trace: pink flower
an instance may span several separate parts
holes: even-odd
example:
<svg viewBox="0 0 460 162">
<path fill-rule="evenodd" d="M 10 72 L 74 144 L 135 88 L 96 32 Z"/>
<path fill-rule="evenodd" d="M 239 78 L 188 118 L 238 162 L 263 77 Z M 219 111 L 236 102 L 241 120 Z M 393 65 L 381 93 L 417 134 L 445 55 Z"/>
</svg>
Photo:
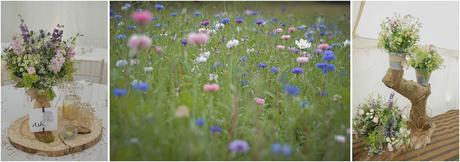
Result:
<svg viewBox="0 0 460 162">
<path fill-rule="evenodd" d="M 56 53 L 55 57 L 52 58 L 48 67 L 50 71 L 54 72 L 55 73 L 61 72 L 60 71 L 62 67 L 65 62 L 65 59 L 63 55 L 63 52 L 66 52 L 61 49 L 58 49 L 57 48 Z"/>
<path fill-rule="evenodd" d="M 220 88 L 221 87 L 217 84 L 205 84 L 203 87 L 204 91 L 207 92 L 214 92 L 219 90 Z"/>
<path fill-rule="evenodd" d="M 162 53 L 163 52 L 163 48 L 161 46 L 157 46 L 156 45 L 155 50 L 157 53 Z"/>
<path fill-rule="evenodd" d="M 275 29 L 276 34 L 277 33 L 279 33 L 283 32 L 283 29 L 282 28 L 279 28 Z"/>
<path fill-rule="evenodd" d="M 319 45 L 318 48 L 324 50 L 325 50 L 330 47 L 329 46 L 327 43 L 323 43 Z"/>
<path fill-rule="evenodd" d="M 175 113 L 175 117 L 180 118 L 188 117 L 189 115 L 189 108 L 187 106 L 183 105 L 182 105 L 178 107 Z"/>
<path fill-rule="evenodd" d="M 264 105 L 265 101 L 264 99 L 260 98 L 255 98 L 255 103 L 258 105 Z"/>
<path fill-rule="evenodd" d="M 281 39 L 286 40 L 290 39 L 291 36 L 289 35 L 283 35 L 282 34 Z"/>
<path fill-rule="evenodd" d="M 23 47 L 22 49 L 23 43 L 22 44 L 23 40 L 20 38 L 22 37 L 15 37 L 10 45 L 10 46 L 13 50 L 14 53 L 18 55 L 21 55 L 24 51 Z"/>
<path fill-rule="evenodd" d="M 128 46 L 133 49 L 136 50 L 145 49 L 150 47 L 152 42 L 150 38 L 151 37 L 149 37 L 145 35 L 132 35 L 128 41 Z"/>
<path fill-rule="evenodd" d="M 276 49 L 280 50 L 284 50 L 285 48 L 285 46 L 283 45 L 278 45 L 277 44 Z"/>
<path fill-rule="evenodd" d="M 294 27 L 289 27 L 288 30 L 289 33 L 292 33 L 296 31 L 296 28 Z"/>
<path fill-rule="evenodd" d="M 27 70 L 28 73 L 31 74 L 35 74 L 36 72 L 35 68 L 33 67 L 28 67 Z"/>
<path fill-rule="evenodd" d="M 75 46 L 68 46 L 67 48 L 68 52 L 67 57 L 70 58 L 74 57 L 76 54 Z"/>
<path fill-rule="evenodd" d="M 151 22 L 152 18 L 152 13 L 150 11 L 146 10 L 142 11 L 138 11 L 134 12 L 131 14 L 131 18 L 137 23 L 143 25 L 145 25 Z"/>
<path fill-rule="evenodd" d="M 298 63 L 307 63 L 309 60 L 309 58 L 307 57 L 298 57 L 297 60 Z"/>
<path fill-rule="evenodd" d="M 206 43 L 207 43 L 208 39 L 208 35 L 203 33 L 191 33 L 188 35 L 187 42 L 190 42 L 188 43 L 198 45 L 202 45 Z"/>
</svg>

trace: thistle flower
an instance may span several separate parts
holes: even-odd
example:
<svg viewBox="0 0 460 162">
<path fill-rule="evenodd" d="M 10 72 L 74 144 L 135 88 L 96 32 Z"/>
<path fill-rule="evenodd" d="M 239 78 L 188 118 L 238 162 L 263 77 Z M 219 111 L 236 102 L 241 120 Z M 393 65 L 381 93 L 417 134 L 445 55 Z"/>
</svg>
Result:
<svg viewBox="0 0 460 162">
<path fill-rule="evenodd" d="M 207 43 L 208 39 L 209 39 L 207 34 L 201 33 L 190 33 L 188 36 L 187 41 L 188 43 L 196 45 L 202 45 L 206 43 Z"/>
<path fill-rule="evenodd" d="M 152 42 L 150 38 L 151 37 L 149 37 L 145 35 L 138 35 L 134 34 L 136 35 L 132 35 L 128 41 L 128 45 L 131 49 L 138 50 L 146 49 L 150 47 Z"/>
<path fill-rule="evenodd" d="M 220 88 L 221 87 L 217 84 L 206 84 L 203 86 L 203 90 L 206 92 L 214 92 L 219 90 Z"/>
<path fill-rule="evenodd" d="M 229 150 L 233 153 L 245 153 L 249 151 L 249 146 L 247 142 L 248 141 L 242 140 L 236 139 L 238 140 L 233 140 L 229 145 Z"/>
<path fill-rule="evenodd" d="M 265 100 L 261 98 L 257 98 L 259 97 L 255 98 L 255 103 L 258 105 L 264 105 L 265 104 Z"/>
<path fill-rule="evenodd" d="M 133 20 L 135 22 L 142 25 L 145 25 L 151 22 L 152 20 L 152 14 L 151 12 L 147 10 L 142 10 L 144 11 L 137 11 L 132 13 L 131 16 L 131 17 Z"/>
</svg>

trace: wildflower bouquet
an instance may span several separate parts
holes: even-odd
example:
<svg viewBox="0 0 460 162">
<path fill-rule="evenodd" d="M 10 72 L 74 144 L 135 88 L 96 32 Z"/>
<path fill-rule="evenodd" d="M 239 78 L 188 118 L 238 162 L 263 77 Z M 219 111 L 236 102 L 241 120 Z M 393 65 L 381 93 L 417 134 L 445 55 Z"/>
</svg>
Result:
<svg viewBox="0 0 460 162">
<path fill-rule="evenodd" d="M 402 17 L 398 14 L 395 14 L 394 17 L 387 17 L 381 24 L 381 30 L 378 37 L 378 47 L 384 49 L 388 52 L 393 55 L 405 56 L 407 52 L 409 52 L 410 48 L 414 45 L 419 41 L 419 29 L 421 25 L 417 19 L 410 15 L 406 15 Z"/>
<path fill-rule="evenodd" d="M 66 81 L 72 80 L 73 73 L 74 71 L 72 59 L 75 54 L 75 46 L 77 38 L 83 35 L 77 34 L 73 37 L 70 37 L 67 41 L 63 41 L 63 25 L 57 25 L 54 29 L 52 33 L 41 30 L 37 32 L 29 30 L 23 19 L 21 19 L 20 29 L 22 34 L 13 36 L 12 43 L 3 52 L 2 58 L 6 63 L 6 67 L 10 74 L 11 79 L 16 82 L 16 87 L 25 88 L 29 90 L 29 94 L 36 99 L 40 98 L 44 100 L 51 100 L 55 97 L 52 87 Z"/>
<path fill-rule="evenodd" d="M 365 148 L 368 152 L 369 155 L 377 155 L 383 153 L 385 145 L 390 152 L 396 149 L 402 149 L 408 146 L 410 141 L 409 142 L 410 132 L 406 124 L 407 123 L 406 119 L 402 117 L 400 109 L 395 105 L 393 100 L 394 94 L 392 93 L 387 103 L 383 102 L 381 97 L 375 98 L 369 98 L 368 102 L 358 106 L 358 114 L 353 121 L 353 125 L 355 132 L 359 138 L 362 138 L 365 144 Z"/>
<path fill-rule="evenodd" d="M 427 82 L 429 78 L 432 71 L 439 69 L 443 61 L 441 57 L 437 52 L 432 45 L 429 45 L 425 46 L 418 46 L 413 49 L 413 54 L 410 60 L 409 61 L 410 66 L 414 67 L 416 69 L 417 75 L 417 79 L 419 80 L 421 79 L 426 81 Z M 420 81 L 418 82 L 421 83 Z"/>
</svg>

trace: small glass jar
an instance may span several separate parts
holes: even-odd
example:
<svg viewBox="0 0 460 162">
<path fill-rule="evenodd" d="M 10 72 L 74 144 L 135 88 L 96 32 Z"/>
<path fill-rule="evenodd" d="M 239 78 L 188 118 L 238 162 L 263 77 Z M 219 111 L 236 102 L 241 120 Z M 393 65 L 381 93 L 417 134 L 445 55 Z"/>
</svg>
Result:
<svg viewBox="0 0 460 162">
<path fill-rule="evenodd" d="M 67 95 L 64 97 L 63 110 L 63 115 L 64 119 L 70 120 L 72 121 L 77 119 L 79 114 L 78 112 L 79 106 L 79 97 L 76 95 Z"/>
</svg>

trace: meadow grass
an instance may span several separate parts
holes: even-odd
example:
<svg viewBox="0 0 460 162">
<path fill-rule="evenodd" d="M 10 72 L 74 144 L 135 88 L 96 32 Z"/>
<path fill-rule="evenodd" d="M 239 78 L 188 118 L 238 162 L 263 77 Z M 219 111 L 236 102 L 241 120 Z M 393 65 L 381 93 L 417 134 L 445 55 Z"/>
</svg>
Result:
<svg viewBox="0 0 460 162">
<path fill-rule="evenodd" d="M 111 2 L 110 38 L 110 80 L 111 92 L 117 89 L 128 89 L 127 94 L 118 96 L 112 93 L 110 102 L 111 160 L 349 160 L 350 96 L 349 78 L 350 68 L 350 47 L 342 43 L 349 39 L 349 3 L 312 2 L 162 2 L 164 10 L 155 10 L 155 2 L 134 2 L 128 10 L 120 10 L 126 2 Z M 211 28 L 224 17 L 230 18 L 230 23 L 210 36 L 209 42 L 202 47 L 188 44 L 184 46 L 180 43 L 190 32 L 197 32 L 203 19 L 209 19 Z M 131 64 L 121 67 L 115 67 L 118 60 L 130 60 L 130 49 L 127 45 L 128 38 L 135 33 L 144 33 L 152 38 L 152 47 L 139 53 L 137 57 L 139 64 Z M 331 49 L 335 54 L 336 59 L 330 62 L 337 69 L 324 75 L 315 65 L 324 61 L 322 55 L 314 52 L 321 39 L 330 45 L 338 44 Z M 306 30 L 314 30 L 312 47 L 306 50 L 311 56 L 309 62 L 300 66 L 296 59 L 300 55 L 291 52 L 287 47 L 297 47 L 294 40 L 305 39 Z M 131 19 L 129 15 L 137 9 L 150 10 L 156 19 L 146 26 L 137 25 Z M 229 150 L 229 144 L 236 139 L 246 140 L 249 145 L 249 151 L 245 153 L 234 153 Z M 323 16 L 326 27 L 326 35 L 322 36 L 313 28 L 319 16 Z M 275 154 L 271 148 L 274 142 L 289 146 L 288 154 Z M 291 39 L 286 41 L 281 39 L 281 35 L 287 34 L 287 27 L 305 25 L 305 29 L 290 33 Z M 181 118 L 175 117 L 176 109 L 183 104 L 189 108 L 189 116 Z M 130 85 L 133 80 L 145 81 L 148 85 L 147 91 L 136 90 Z M 203 85 L 209 83 L 217 83 L 221 88 L 215 92 L 203 92 Z M 195 59 L 203 50 L 212 53 L 206 62 L 196 63 Z M 301 92 L 297 95 L 288 95 L 284 89 L 286 85 L 297 86 Z M 230 39 L 239 39 L 239 45 L 230 49 L 225 46 Z M 222 128 L 222 133 L 211 133 L 210 126 L 218 126 Z M 257 105 L 253 99 L 257 97 L 265 99 L 265 105 Z M 246 9 L 258 11 L 256 16 L 242 14 Z M 296 67 L 300 67 L 305 71 L 301 74 L 294 74 L 290 71 Z M 258 18 L 262 18 L 268 23 L 259 26 L 253 22 Z M 278 27 L 285 29 L 281 34 L 269 34 Z M 233 22 L 239 15 L 245 21 L 239 25 Z M 209 81 L 209 73 L 218 75 L 217 81 Z M 204 125 L 200 126 L 195 123 L 198 118 L 204 119 Z M 279 67 L 279 72 L 275 74 L 269 70 L 274 66 Z M 287 49 L 277 50 L 276 45 L 284 45 Z M 144 67 L 152 67 L 153 71 L 145 72 Z M 201 11 L 201 16 L 194 16 L 194 11 Z M 155 46 L 162 47 L 162 52 L 155 51 Z M 221 12 L 225 13 L 221 18 L 214 15 Z M 268 67 L 260 68 L 259 63 L 265 63 Z M 176 17 L 170 16 L 170 12 L 178 12 Z M 345 137 L 345 141 L 337 140 L 337 136 Z M 135 29 L 128 29 L 130 25 L 136 25 Z M 272 18 L 277 18 L 279 23 L 273 22 Z M 121 34 L 127 38 L 117 38 Z M 334 35 L 328 39 L 329 33 Z M 254 48 L 254 52 L 247 51 Z"/>
</svg>

